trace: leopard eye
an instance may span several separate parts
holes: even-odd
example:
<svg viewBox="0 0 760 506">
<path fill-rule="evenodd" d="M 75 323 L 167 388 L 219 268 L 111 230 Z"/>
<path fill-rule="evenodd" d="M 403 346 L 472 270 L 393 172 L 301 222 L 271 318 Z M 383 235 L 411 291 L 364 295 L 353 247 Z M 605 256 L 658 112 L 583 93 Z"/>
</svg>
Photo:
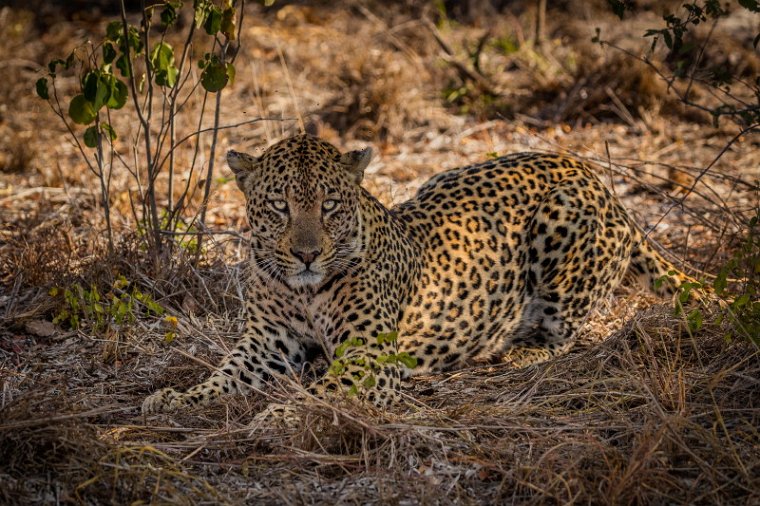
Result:
<svg viewBox="0 0 760 506">
<path fill-rule="evenodd" d="M 278 199 L 273 199 L 275 200 L 269 200 L 268 202 L 271 207 L 276 211 L 282 213 L 284 213 L 288 211 L 288 206 L 287 201 Z"/>
<path fill-rule="evenodd" d="M 329 212 L 334 210 L 338 207 L 340 203 L 338 200 L 332 199 L 326 199 L 322 204 L 322 208 L 324 212 Z"/>
</svg>

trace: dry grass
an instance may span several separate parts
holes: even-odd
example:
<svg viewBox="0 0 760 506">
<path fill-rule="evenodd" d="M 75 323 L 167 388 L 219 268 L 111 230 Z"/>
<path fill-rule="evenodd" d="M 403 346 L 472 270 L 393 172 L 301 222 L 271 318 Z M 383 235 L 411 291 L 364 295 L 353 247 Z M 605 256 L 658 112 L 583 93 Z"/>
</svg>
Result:
<svg viewBox="0 0 760 506">
<path fill-rule="evenodd" d="M 760 364 L 757 347 L 742 341 L 727 342 L 712 316 L 695 336 L 667 303 L 624 286 L 592 316 L 577 350 L 551 363 L 516 371 L 494 364 L 410 381 L 405 403 L 386 414 L 352 404 L 300 401 L 303 428 L 295 433 L 264 427 L 252 432 L 248 422 L 272 397 L 282 399 L 298 386 L 276 388 L 264 395 L 234 398 L 195 412 L 144 418 L 138 408 L 145 396 L 163 386 L 187 387 L 204 378 L 241 333 L 245 242 L 235 233 L 215 235 L 199 264 L 188 250 L 178 247 L 172 266 L 160 270 L 147 260 L 133 231 L 125 176 L 115 174 L 113 201 L 118 248 L 108 255 L 97 188 L 55 119 L 31 93 L 37 66 L 102 28 L 102 21 L 76 18 L 54 24 L 29 10 L 0 8 L 0 59 L 10 67 L 8 84 L 0 89 L 0 423 L 0 503 L 217 503 L 572 504 L 752 504 L 760 502 Z M 566 152 L 595 162 L 606 182 L 679 265 L 715 273 L 732 251 L 743 222 L 760 206 L 760 144 L 755 134 L 740 139 L 710 165 L 735 132 L 706 126 L 679 112 L 649 71 L 589 45 L 594 26 L 611 22 L 607 17 L 556 23 L 542 55 L 527 45 L 531 10 L 499 18 L 493 35 L 521 43 L 518 51 L 507 54 L 496 42 L 486 45 L 479 64 L 500 92 L 499 103 L 487 103 L 471 93 L 470 115 L 440 97 L 462 83 L 460 75 L 440 58 L 441 51 L 428 26 L 401 6 L 362 2 L 345 9 L 294 4 L 269 12 L 251 5 L 236 84 L 222 100 L 225 125 L 259 116 L 293 118 L 299 115 L 321 127 L 322 135 L 348 149 L 371 143 L 377 152 L 364 184 L 387 205 L 405 199 L 433 173 L 498 154 L 530 149 Z M 46 294 L 50 287 L 79 283 L 107 294 L 120 274 L 179 319 L 173 343 L 165 342 L 166 322 L 139 309 L 134 323 L 95 329 L 87 321 L 78 331 L 49 323 L 62 306 Z M 214 181 L 208 221 L 218 229 L 245 230 L 241 197 L 232 182 Z M 253 150 L 297 128 L 291 120 L 259 123 L 220 133 L 220 147 Z M 479 27 L 450 23 L 440 32 L 460 60 L 484 33 Z M 616 42 L 637 41 L 646 16 L 616 35 Z M 132 135 L 130 117 L 113 118 L 123 140 Z M 738 28 L 719 33 L 724 48 Z M 74 77 L 63 79 L 62 93 L 73 91 Z M 177 153 L 180 166 L 192 157 L 189 149 Z M 733 62 L 749 73 L 755 63 Z M 199 176 L 181 172 L 195 187 Z M 180 137 L 196 127 L 180 124 Z"/>
<path fill-rule="evenodd" d="M 118 370 L 96 360 L 85 371 L 40 355 L 47 368 L 21 398 L 5 403 L 0 421 L 0 455 L 3 459 L 6 499 L 16 502 L 42 500 L 59 491 L 84 502 L 151 500 L 244 502 L 413 502 L 630 503 L 670 502 L 696 504 L 751 503 L 758 500 L 758 373 L 758 350 L 745 343 L 726 343 L 714 328 L 692 337 L 665 306 L 640 311 L 605 343 L 575 352 L 546 366 L 514 371 L 492 365 L 413 381 L 407 406 L 382 415 L 360 407 L 307 402 L 300 405 L 304 425 L 298 434 L 263 428 L 250 435 L 246 424 L 264 401 L 236 399 L 190 414 L 142 418 L 135 408 L 151 387 L 152 353 L 126 359 Z M 186 362 L 164 378 L 171 384 L 189 385 L 198 379 L 197 367 Z M 130 337 L 126 347 L 148 346 L 149 339 Z"/>
</svg>

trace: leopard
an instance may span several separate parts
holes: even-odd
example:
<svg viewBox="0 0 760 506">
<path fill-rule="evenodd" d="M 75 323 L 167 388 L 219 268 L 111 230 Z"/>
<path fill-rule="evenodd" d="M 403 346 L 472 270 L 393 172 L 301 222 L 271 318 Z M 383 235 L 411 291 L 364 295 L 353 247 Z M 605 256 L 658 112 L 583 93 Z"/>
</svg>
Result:
<svg viewBox="0 0 760 506">
<path fill-rule="evenodd" d="M 145 398 L 141 411 L 150 414 L 204 406 L 227 394 L 264 394 L 275 379 L 297 376 L 321 357 L 340 362 L 339 375 L 332 367 L 309 384 L 307 392 L 326 399 L 335 394 L 348 394 L 384 409 L 397 403 L 404 380 L 415 375 L 448 372 L 481 363 L 503 363 L 514 369 L 540 364 L 570 351 L 595 306 L 629 278 L 665 296 L 690 279 L 662 255 L 588 163 L 561 154 L 532 152 L 517 153 L 438 173 L 421 186 L 414 197 L 389 209 L 361 185 L 372 156 L 371 148 L 344 152 L 314 135 L 301 134 L 279 141 L 257 156 L 230 150 L 226 159 L 246 200 L 246 213 L 251 230 L 245 301 L 245 329 L 237 344 L 205 381 L 182 392 L 169 386 Z"/>
</svg>

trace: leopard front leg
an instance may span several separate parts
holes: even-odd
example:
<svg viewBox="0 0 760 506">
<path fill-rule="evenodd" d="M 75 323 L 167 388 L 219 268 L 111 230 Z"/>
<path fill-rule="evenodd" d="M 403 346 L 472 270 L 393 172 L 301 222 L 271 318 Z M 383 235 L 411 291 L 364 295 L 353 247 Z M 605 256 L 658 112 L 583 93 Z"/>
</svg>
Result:
<svg viewBox="0 0 760 506">
<path fill-rule="evenodd" d="M 327 373 L 308 387 L 307 392 L 317 398 L 330 403 L 337 396 L 360 402 L 368 402 L 381 409 L 389 407 L 398 401 L 401 380 L 400 367 L 412 359 L 407 354 L 399 355 L 396 339 L 396 333 L 378 332 L 371 338 L 354 337 L 346 339 L 335 348 L 332 362 Z M 263 429 L 281 429 L 300 430 L 304 422 L 302 413 L 295 404 L 274 402 L 255 415 L 249 427 L 253 433 Z"/>
<path fill-rule="evenodd" d="M 327 373 L 308 388 L 309 392 L 318 397 L 323 398 L 336 393 L 343 393 L 349 397 L 368 402 L 380 408 L 386 408 L 398 401 L 401 382 L 400 368 L 414 359 L 406 354 L 398 354 L 397 332 L 378 331 L 367 337 L 350 337 L 339 344 L 335 349 L 332 362 Z"/>
<path fill-rule="evenodd" d="M 183 393 L 171 388 L 162 389 L 147 397 L 142 405 L 142 412 L 147 414 L 172 411 L 190 407 L 206 405 L 222 395 L 259 391 L 277 374 L 285 374 L 289 369 L 300 370 L 306 358 L 306 350 L 303 342 L 289 335 L 287 329 L 269 327 L 265 329 L 250 325 L 246 337 L 242 339 L 230 354 L 206 381 L 192 387 Z"/>
</svg>

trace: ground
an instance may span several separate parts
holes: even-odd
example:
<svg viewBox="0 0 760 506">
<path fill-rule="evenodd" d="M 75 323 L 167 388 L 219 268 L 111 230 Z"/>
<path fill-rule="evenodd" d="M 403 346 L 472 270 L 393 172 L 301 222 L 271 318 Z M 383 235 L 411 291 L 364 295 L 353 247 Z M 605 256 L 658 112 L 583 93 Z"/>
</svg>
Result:
<svg viewBox="0 0 760 506">
<path fill-rule="evenodd" d="M 352 2 L 248 6 L 235 84 L 222 93 L 222 125 L 234 125 L 263 115 L 273 120 L 221 130 L 207 221 L 216 233 L 199 258 L 182 249 L 171 269 L 155 270 L 137 244 L 129 202 L 134 193 L 127 173 L 116 172 L 111 186 L 117 250 L 108 253 L 99 190 L 59 120 L 32 91 L 44 64 L 101 33 L 116 13 L 87 10 L 68 12 L 33 3 L 0 8 L 0 56 L 6 76 L 0 90 L 0 503 L 60 502 L 295 503 L 621 503 L 750 504 L 760 502 L 760 414 L 758 349 L 741 338 L 726 339 L 714 305 L 704 308 L 704 328 L 694 333 L 672 305 L 628 284 L 599 306 L 583 333 L 587 344 L 551 363 L 516 371 L 497 365 L 480 365 L 450 374 L 417 378 L 410 382 L 404 405 L 385 413 L 351 405 L 298 404 L 305 430 L 294 433 L 265 427 L 252 431 L 248 423 L 269 401 L 263 395 L 234 399 L 193 412 L 143 417 L 138 408 L 146 395 L 164 386 L 187 387 L 204 378 L 240 333 L 246 226 L 243 199 L 222 160 L 226 149 L 252 152 L 299 128 L 298 118 L 344 150 L 372 146 L 376 154 L 363 184 L 389 206 L 408 197 L 432 174 L 493 156 L 527 150 L 560 151 L 595 163 L 602 178 L 674 262 L 698 278 L 710 279 L 729 258 L 759 201 L 760 138 L 724 120 L 716 128 L 707 116 L 681 105 L 652 70 L 590 40 L 598 26 L 615 44 L 633 51 L 650 44 L 639 36 L 660 17 L 648 3 L 623 26 L 593 2 L 566 2 L 550 11 L 542 49 L 532 48 L 533 2 L 516 2 L 497 16 L 448 15 L 426 2 Z M 61 299 L 50 288 L 97 286 L 104 295 L 121 275 L 166 310 L 161 316 L 140 312 L 134 322 L 117 325 L 51 323 L 61 310 Z M 751 39 L 752 20 L 735 15 L 718 25 L 709 57 L 716 61 L 737 54 L 741 72 L 757 76 L 757 52 L 740 53 L 737 40 Z M 471 54 L 485 31 L 492 33 L 478 59 L 486 82 L 468 80 L 456 63 L 471 69 Z M 112 119 L 125 146 L 136 126 L 125 112 Z M 71 97 L 77 78 L 63 74 L 60 93 Z M 198 169 L 179 174 L 194 188 L 203 186 Z M 178 166 L 190 166 L 192 145 L 177 152 Z M 270 395 L 283 399 L 291 386 L 275 387 Z M 200 110 L 202 94 L 188 101 L 189 109 Z M 179 132 L 193 132 L 190 119 Z M 206 157 L 210 137 L 201 138 Z"/>
</svg>

